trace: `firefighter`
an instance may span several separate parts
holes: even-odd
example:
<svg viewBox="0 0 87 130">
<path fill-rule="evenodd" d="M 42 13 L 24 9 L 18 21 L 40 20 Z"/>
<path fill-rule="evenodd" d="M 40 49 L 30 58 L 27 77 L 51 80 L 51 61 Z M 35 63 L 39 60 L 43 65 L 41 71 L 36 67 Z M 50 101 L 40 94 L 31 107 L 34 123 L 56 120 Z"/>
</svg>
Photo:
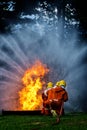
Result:
<svg viewBox="0 0 87 130">
<path fill-rule="evenodd" d="M 55 116 L 53 117 L 57 116 L 56 110 L 51 109 L 52 116 Z M 57 81 L 55 86 L 52 88 L 56 88 L 55 87 L 59 86 L 59 81 Z"/>
<path fill-rule="evenodd" d="M 66 86 L 66 82 L 64 80 L 58 81 L 56 82 L 56 85 L 54 86 L 54 88 L 59 87 L 61 86 L 61 82 L 64 82 L 65 83 L 64 86 Z M 62 108 L 61 115 L 64 115 L 64 107 Z M 55 113 L 55 112 L 54 112 Z M 56 114 L 55 115 L 56 115 Z"/>
<path fill-rule="evenodd" d="M 51 115 L 50 109 L 47 107 L 46 107 L 45 103 L 48 98 L 48 96 L 47 91 L 48 91 L 53 87 L 53 83 L 52 82 L 48 82 L 46 90 L 44 90 L 44 92 L 42 94 L 43 103 L 43 107 L 41 111 L 42 114 L 47 115 Z"/>
<path fill-rule="evenodd" d="M 46 93 L 48 97 L 46 101 L 45 102 L 45 107 L 49 108 L 51 112 L 54 110 L 55 110 L 54 113 L 56 111 L 57 116 L 57 120 L 56 123 L 59 123 L 60 121 L 60 117 L 62 114 L 63 107 L 64 101 L 65 103 L 68 99 L 68 95 L 65 89 L 66 85 L 66 84 L 65 80 L 60 80 L 62 81 L 58 81 L 55 86 L 46 92 Z"/>
<path fill-rule="evenodd" d="M 53 98 L 50 104 L 51 104 L 51 108 L 56 111 L 57 115 L 57 123 L 61 122 L 60 121 L 60 117 L 63 113 L 64 105 L 64 101 L 65 103 L 68 99 L 68 94 L 66 90 L 65 91 L 66 84 L 65 80 L 60 80 L 60 81 L 56 83 L 56 87 L 53 88 Z"/>
</svg>

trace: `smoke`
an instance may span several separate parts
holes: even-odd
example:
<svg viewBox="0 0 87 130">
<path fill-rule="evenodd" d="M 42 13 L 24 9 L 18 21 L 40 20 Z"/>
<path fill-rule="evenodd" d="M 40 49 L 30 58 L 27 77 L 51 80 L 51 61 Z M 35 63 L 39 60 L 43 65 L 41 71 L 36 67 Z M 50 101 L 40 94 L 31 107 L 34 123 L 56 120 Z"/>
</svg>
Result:
<svg viewBox="0 0 87 130">
<path fill-rule="evenodd" d="M 84 43 L 80 43 L 76 30 L 73 30 L 73 34 L 72 32 L 67 32 L 71 35 L 65 39 L 63 39 L 63 33 L 61 21 L 55 23 L 55 19 L 51 20 L 51 24 L 49 24 L 50 20 L 48 23 L 44 21 L 44 17 L 42 21 L 42 19 L 38 18 L 35 23 L 19 24 L 13 25 L 12 30 L 10 34 L 2 35 L 0 35 L 0 109 L 11 110 L 17 110 L 18 108 L 18 92 L 22 87 L 21 79 L 24 73 L 35 60 L 38 59 L 40 60 L 49 67 L 51 71 L 50 72 L 48 77 L 48 81 L 52 81 L 54 84 L 58 81 L 62 79 L 66 80 L 67 84 L 66 88 L 68 92 L 69 98 L 68 102 L 65 103 L 65 110 L 68 111 L 87 111 L 86 95 L 87 91 L 86 82 L 87 72 L 86 68 L 87 64 L 85 58 L 86 60 L 87 47 Z"/>
</svg>

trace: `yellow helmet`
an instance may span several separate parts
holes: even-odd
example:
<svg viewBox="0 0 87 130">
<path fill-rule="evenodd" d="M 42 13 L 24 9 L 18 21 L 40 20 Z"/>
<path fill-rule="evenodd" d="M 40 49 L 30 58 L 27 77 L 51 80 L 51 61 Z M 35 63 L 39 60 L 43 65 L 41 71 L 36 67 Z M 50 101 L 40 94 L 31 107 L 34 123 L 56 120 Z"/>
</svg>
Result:
<svg viewBox="0 0 87 130">
<path fill-rule="evenodd" d="M 59 80 L 57 83 L 56 81 L 56 86 L 59 86 L 60 84 Z"/>
<path fill-rule="evenodd" d="M 52 88 L 53 87 L 53 83 L 52 82 L 48 82 L 47 87 L 48 88 Z"/>
<path fill-rule="evenodd" d="M 65 80 L 60 80 L 59 83 L 60 86 L 62 86 L 66 87 L 66 83 Z"/>
</svg>

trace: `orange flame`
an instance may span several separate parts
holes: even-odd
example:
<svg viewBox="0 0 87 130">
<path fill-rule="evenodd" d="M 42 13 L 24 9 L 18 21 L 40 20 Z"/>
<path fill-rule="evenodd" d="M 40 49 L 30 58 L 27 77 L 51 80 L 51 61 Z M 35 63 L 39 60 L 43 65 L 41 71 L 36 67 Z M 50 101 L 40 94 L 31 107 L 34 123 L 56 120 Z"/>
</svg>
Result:
<svg viewBox="0 0 87 130">
<path fill-rule="evenodd" d="M 40 61 L 36 61 L 34 65 L 30 68 L 27 70 L 26 71 L 22 79 L 23 84 L 25 87 L 20 91 L 19 92 L 19 102 L 21 106 L 21 108 L 19 109 L 24 110 L 37 110 L 41 108 L 42 100 L 42 99 L 41 95 L 40 90 L 42 90 L 42 86 L 44 85 L 44 82 L 42 78 L 49 72 L 49 69 L 47 69 L 46 65 L 42 64 Z"/>
</svg>

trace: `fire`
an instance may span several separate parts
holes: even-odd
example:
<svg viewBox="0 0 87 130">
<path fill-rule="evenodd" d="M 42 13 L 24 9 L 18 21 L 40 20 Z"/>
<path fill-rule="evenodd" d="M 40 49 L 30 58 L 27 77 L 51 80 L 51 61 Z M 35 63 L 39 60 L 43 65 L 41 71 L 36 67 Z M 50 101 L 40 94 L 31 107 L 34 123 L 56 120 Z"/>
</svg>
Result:
<svg viewBox="0 0 87 130">
<path fill-rule="evenodd" d="M 39 61 L 36 61 L 34 65 L 25 72 L 23 78 L 22 77 L 22 82 L 24 86 L 24 88 L 20 91 L 19 92 L 19 101 L 21 108 L 19 109 L 24 110 L 37 110 L 41 108 L 42 100 L 41 94 L 40 90 L 41 91 L 43 86 L 45 82 L 43 81 L 44 77 L 49 71 L 50 70 L 46 67 L 47 66 L 43 64 Z"/>
</svg>

